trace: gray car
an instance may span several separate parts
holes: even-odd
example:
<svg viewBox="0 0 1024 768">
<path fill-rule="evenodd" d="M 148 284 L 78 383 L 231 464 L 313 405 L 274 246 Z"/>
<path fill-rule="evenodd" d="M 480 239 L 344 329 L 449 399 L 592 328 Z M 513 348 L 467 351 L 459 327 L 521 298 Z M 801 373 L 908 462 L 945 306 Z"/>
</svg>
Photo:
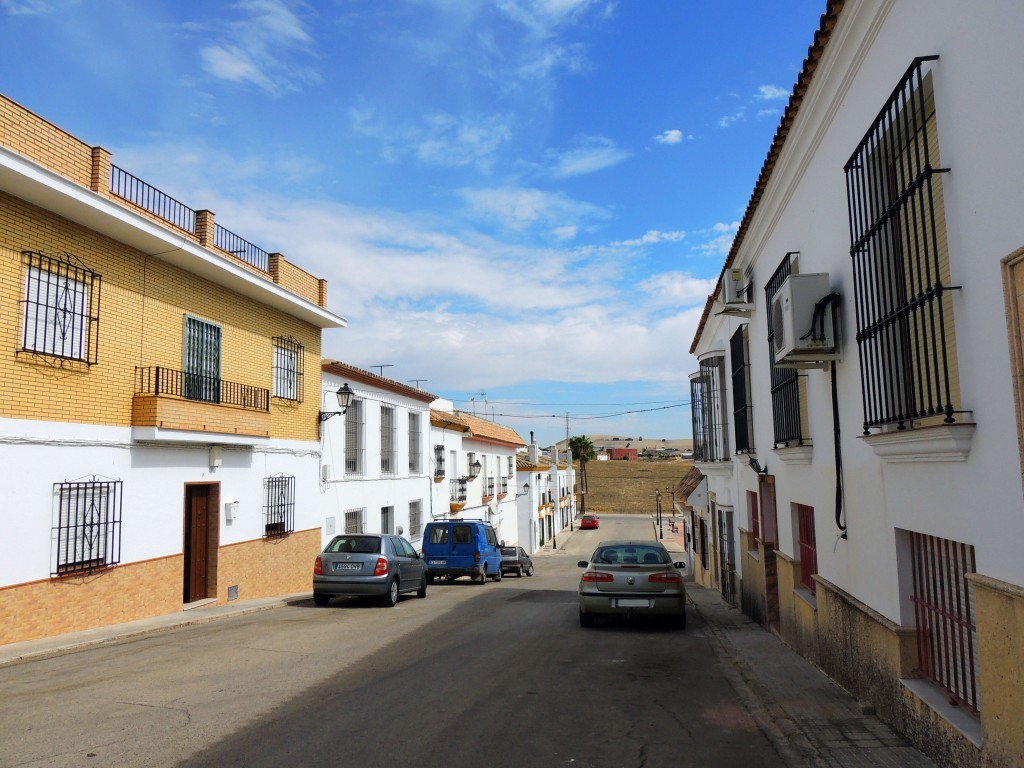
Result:
<svg viewBox="0 0 1024 768">
<path fill-rule="evenodd" d="M 518 577 L 527 576 L 533 576 L 534 570 L 532 559 L 521 546 L 507 546 L 503 545 L 500 549 L 501 553 L 501 567 L 502 573 L 515 573 Z"/>
<path fill-rule="evenodd" d="M 579 561 L 578 565 L 584 569 L 579 586 L 579 618 L 581 626 L 592 627 L 596 616 L 638 616 L 653 615 L 669 617 L 680 629 L 686 626 L 686 594 L 681 570 L 685 569 L 685 562 L 673 562 L 667 550 L 659 541 L 607 541 L 599 544 L 589 561 Z"/>
<path fill-rule="evenodd" d="M 383 605 L 390 607 L 396 604 L 401 593 L 413 591 L 421 598 L 426 598 L 427 576 L 425 562 L 408 541 L 401 536 L 384 534 L 346 534 L 335 536 L 315 560 L 313 580 L 313 598 L 316 605 L 325 607 L 333 596 L 371 596 L 379 598 Z"/>
</svg>

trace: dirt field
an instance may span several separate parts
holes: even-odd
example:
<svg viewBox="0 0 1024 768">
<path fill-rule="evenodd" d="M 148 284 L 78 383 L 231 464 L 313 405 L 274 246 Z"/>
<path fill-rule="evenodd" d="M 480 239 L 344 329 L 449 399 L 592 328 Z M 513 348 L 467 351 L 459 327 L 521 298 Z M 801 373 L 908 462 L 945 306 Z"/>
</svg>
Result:
<svg viewBox="0 0 1024 768">
<path fill-rule="evenodd" d="M 592 461 L 587 463 L 588 489 L 586 500 L 586 511 L 591 512 L 642 514 L 654 515 L 655 511 L 655 490 L 660 489 L 663 495 L 662 508 L 664 514 L 670 514 L 671 496 L 668 490 L 678 484 L 690 469 L 692 463 L 688 461 L 644 461 L 632 462 L 618 461 Z"/>
</svg>

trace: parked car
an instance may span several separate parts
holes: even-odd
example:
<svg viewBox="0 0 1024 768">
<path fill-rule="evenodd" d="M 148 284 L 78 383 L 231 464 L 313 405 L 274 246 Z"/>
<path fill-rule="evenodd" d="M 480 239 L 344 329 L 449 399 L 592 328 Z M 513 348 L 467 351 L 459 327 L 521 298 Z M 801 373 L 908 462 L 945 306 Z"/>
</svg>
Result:
<svg viewBox="0 0 1024 768">
<path fill-rule="evenodd" d="M 482 584 L 489 578 L 499 582 L 502 576 L 501 555 L 496 533 L 490 523 L 480 520 L 457 520 L 433 521 L 426 524 L 423 539 L 423 554 L 426 563 L 428 584 L 440 577 L 453 580 L 461 576 L 468 576 Z"/>
<path fill-rule="evenodd" d="M 335 536 L 315 559 L 313 581 L 313 599 L 316 606 L 326 606 L 333 596 L 373 596 L 379 598 L 383 605 L 390 607 L 396 604 L 401 593 L 415 591 L 418 597 L 425 598 L 428 580 L 425 562 L 408 541 L 401 536 L 376 534 L 346 534 Z"/>
<path fill-rule="evenodd" d="M 683 561 L 673 562 L 668 552 L 659 541 L 610 541 L 599 544 L 589 561 L 579 561 L 578 565 L 584 569 L 579 586 L 579 618 L 581 626 L 592 627 L 596 616 L 629 616 L 658 615 L 670 618 L 680 629 L 686 626 L 686 594 L 681 571 L 687 567 Z"/>
<path fill-rule="evenodd" d="M 501 554 L 501 567 L 502 573 L 515 573 L 518 577 L 522 577 L 523 575 L 530 576 L 534 575 L 534 567 L 531 558 L 521 546 L 504 546 L 500 548 Z"/>
<path fill-rule="evenodd" d="M 586 529 L 599 529 L 599 517 L 595 514 L 585 514 L 580 518 L 579 527 L 581 530 Z"/>
</svg>

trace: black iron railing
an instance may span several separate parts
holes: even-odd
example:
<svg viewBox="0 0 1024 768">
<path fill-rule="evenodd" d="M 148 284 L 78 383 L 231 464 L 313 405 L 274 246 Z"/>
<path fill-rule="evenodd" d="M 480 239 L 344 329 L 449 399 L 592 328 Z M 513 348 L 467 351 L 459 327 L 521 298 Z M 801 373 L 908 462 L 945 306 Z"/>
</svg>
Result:
<svg viewBox="0 0 1024 768">
<path fill-rule="evenodd" d="M 268 253 L 245 239 L 215 223 L 214 232 L 214 245 L 218 248 L 229 253 L 243 261 L 265 272 L 268 270 Z"/>
<path fill-rule="evenodd" d="M 770 362 L 772 404 L 773 408 L 774 446 L 802 445 L 804 441 L 802 421 L 798 371 L 794 369 L 777 367 L 773 358 L 775 332 L 772 312 L 767 312 L 768 330 L 768 351 Z M 783 283 L 793 273 L 792 264 L 797 254 L 791 252 L 786 254 L 781 263 L 765 286 L 766 306 L 771 308 L 773 299 Z"/>
<path fill-rule="evenodd" d="M 950 169 L 940 168 L 934 96 L 925 65 L 938 59 L 937 55 L 915 59 L 846 165 L 851 243 L 864 414 L 864 433 L 890 424 L 904 430 L 912 420 L 941 416 L 946 423 L 954 423 L 956 410 L 952 385 L 955 354 L 952 333 L 952 300 L 942 201 L 941 175 Z"/>
<path fill-rule="evenodd" d="M 454 478 L 450 480 L 450 503 L 466 503 L 467 499 L 467 480 L 463 478 Z"/>
<path fill-rule="evenodd" d="M 196 211 L 120 168 L 111 165 L 111 192 L 125 200 L 159 217 L 185 231 L 195 233 Z"/>
<path fill-rule="evenodd" d="M 88 572 L 118 564 L 120 560 L 121 545 L 122 491 L 123 480 L 101 480 L 94 476 L 89 479 L 54 484 L 54 494 L 60 504 L 53 534 L 55 545 L 52 576 L 73 573 Z"/>
<path fill-rule="evenodd" d="M 692 432 L 694 444 L 693 451 L 693 460 L 699 462 L 711 462 L 724 461 L 729 458 L 727 427 L 723 409 L 723 372 L 724 356 L 714 355 L 701 360 L 699 372 L 690 376 Z"/>
<path fill-rule="evenodd" d="M 136 395 L 151 395 L 177 397 L 184 399 L 237 407 L 248 410 L 269 411 L 270 393 L 268 389 L 158 366 L 136 367 L 135 372 L 136 383 L 135 390 Z"/>
<path fill-rule="evenodd" d="M 264 478 L 265 501 L 264 506 L 264 515 L 265 537 L 281 536 L 294 531 L 295 514 L 296 480 L 295 476 L 281 475 Z"/>
<path fill-rule="evenodd" d="M 733 421 L 736 452 L 745 452 L 753 450 L 753 415 L 751 397 L 748 342 L 746 333 L 748 325 L 743 325 L 732 336 L 730 342 L 730 355 L 733 401 Z"/>
</svg>

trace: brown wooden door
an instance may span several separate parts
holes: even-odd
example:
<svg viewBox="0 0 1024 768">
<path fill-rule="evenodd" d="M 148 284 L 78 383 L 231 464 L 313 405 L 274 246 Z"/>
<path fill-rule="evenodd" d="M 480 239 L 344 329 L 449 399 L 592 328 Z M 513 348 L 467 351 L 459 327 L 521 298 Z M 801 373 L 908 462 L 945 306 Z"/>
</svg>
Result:
<svg viewBox="0 0 1024 768">
<path fill-rule="evenodd" d="M 210 485 L 190 485 L 186 488 L 185 507 L 184 559 L 184 580 L 183 599 L 186 604 L 208 597 L 208 529 L 210 510 Z"/>
</svg>

